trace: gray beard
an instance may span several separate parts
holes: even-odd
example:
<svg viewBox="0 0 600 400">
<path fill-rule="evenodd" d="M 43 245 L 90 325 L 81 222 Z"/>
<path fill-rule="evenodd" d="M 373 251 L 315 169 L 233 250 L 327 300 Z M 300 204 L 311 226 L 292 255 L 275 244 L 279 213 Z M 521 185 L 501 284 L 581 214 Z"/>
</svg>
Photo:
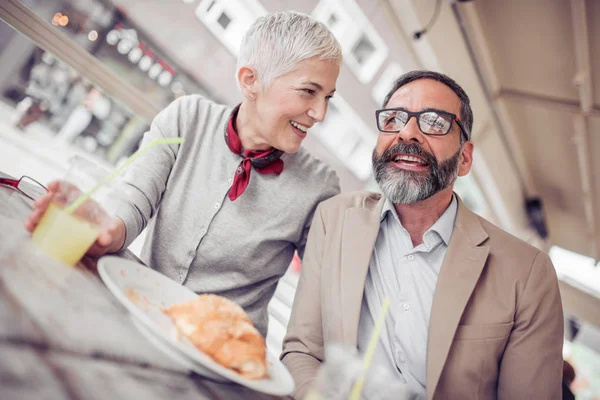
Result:
<svg viewBox="0 0 600 400">
<path fill-rule="evenodd" d="M 385 196 L 394 204 L 409 204 L 422 201 L 445 189 L 455 182 L 458 176 L 459 163 L 462 146 L 452 157 L 439 163 L 434 156 L 426 152 L 418 144 L 411 144 L 407 145 L 402 142 L 388 149 L 380 156 L 374 151 L 372 157 L 375 178 Z M 425 174 L 411 171 L 401 170 L 393 165 L 393 155 L 399 153 L 423 156 L 427 162 L 429 167 L 429 173 Z"/>
</svg>

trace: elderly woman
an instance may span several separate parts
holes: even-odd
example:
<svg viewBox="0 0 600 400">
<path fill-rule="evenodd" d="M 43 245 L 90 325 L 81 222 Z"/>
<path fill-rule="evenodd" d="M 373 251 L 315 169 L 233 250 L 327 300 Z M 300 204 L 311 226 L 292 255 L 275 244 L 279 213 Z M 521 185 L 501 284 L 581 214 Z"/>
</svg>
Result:
<svg viewBox="0 0 600 400">
<path fill-rule="evenodd" d="M 337 176 L 329 167 L 309 154 L 301 145 L 310 128 L 325 118 L 329 100 L 333 96 L 342 58 L 339 43 L 325 26 L 306 15 L 294 12 L 280 12 L 259 18 L 244 36 L 238 61 L 237 80 L 243 96 L 242 103 L 232 109 L 196 95 L 179 98 L 157 115 L 144 138 L 145 143 L 157 138 L 183 137 L 183 144 L 155 147 L 131 165 L 123 181 L 123 197 L 115 211 L 117 217 L 111 228 L 102 233 L 88 253 L 96 256 L 126 248 L 146 227 L 148 231 L 142 254 L 143 262 L 197 293 L 215 293 L 233 300 L 245 309 L 263 336 L 267 331 L 267 305 L 275 290 L 278 280 L 286 271 L 296 250 L 302 257 L 312 215 L 318 203 L 338 193 L 339 187 Z M 51 193 L 36 203 L 36 209 L 26 224 L 27 230 L 33 230 L 51 199 Z"/>
</svg>

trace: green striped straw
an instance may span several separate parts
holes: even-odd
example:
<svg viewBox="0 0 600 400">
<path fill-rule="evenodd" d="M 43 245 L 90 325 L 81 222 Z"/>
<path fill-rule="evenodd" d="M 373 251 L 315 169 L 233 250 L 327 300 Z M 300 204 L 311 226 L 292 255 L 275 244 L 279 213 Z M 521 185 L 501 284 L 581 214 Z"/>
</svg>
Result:
<svg viewBox="0 0 600 400">
<path fill-rule="evenodd" d="M 71 214 L 73 212 L 96 192 L 101 187 L 111 180 L 125 169 L 129 165 L 135 161 L 136 159 L 156 145 L 171 144 L 181 144 L 184 139 L 182 138 L 166 138 L 162 139 L 157 139 L 153 140 L 144 147 L 133 154 L 118 168 L 88 192 L 82 195 L 64 210 L 67 214 Z"/>
<path fill-rule="evenodd" d="M 363 362 L 363 370 L 361 375 L 354 385 L 350 396 L 348 400 L 359 400 L 364 384 L 365 377 L 370 365 L 380 334 L 389 306 L 390 301 L 389 297 L 386 297 L 383 302 L 382 309 L 368 345 L 367 351 L 365 354 Z"/>
</svg>

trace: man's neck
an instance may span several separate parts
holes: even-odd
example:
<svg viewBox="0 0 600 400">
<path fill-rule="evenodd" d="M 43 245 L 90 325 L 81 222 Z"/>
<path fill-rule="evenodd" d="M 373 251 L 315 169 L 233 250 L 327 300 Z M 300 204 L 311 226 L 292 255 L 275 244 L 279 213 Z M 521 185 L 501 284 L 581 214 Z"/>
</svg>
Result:
<svg viewBox="0 0 600 400">
<path fill-rule="evenodd" d="M 406 204 L 393 204 L 403 227 L 407 230 L 411 237 L 412 242 L 415 247 L 423 242 L 423 235 L 441 216 L 451 204 L 453 192 L 452 191 L 453 185 L 425 200 L 416 203 Z"/>
<path fill-rule="evenodd" d="M 242 144 L 242 150 L 266 150 L 272 147 L 262 138 L 257 129 L 255 129 L 256 122 L 256 118 L 252 116 L 257 113 L 252 104 L 242 102 L 238 111 L 235 122 L 235 128 Z"/>
</svg>

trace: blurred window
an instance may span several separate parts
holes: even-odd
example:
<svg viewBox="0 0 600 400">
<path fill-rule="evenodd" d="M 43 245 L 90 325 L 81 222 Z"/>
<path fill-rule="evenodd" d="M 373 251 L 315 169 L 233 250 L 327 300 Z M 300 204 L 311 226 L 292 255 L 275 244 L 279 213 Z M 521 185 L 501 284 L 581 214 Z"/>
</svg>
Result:
<svg viewBox="0 0 600 400">
<path fill-rule="evenodd" d="M 461 198 L 466 206 L 475 213 L 489 220 L 493 221 L 494 217 L 489 208 L 482 192 L 474 177 L 473 173 L 470 173 L 465 176 L 458 178 L 455 183 L 454 190 Z"/>
<path fill-rule="evenodd" d="M 190 93 L 197 93 L 209 98 L 213 97 L 202 86 L 176 63 L 156 41 L 165 31 L 154 32 L 148 28 L 152 17 L 163 18 L 160 14 L 148 12 L 148 20 L 134 21 L 127 16 L 123 9 L 103 0 L 8 0 L 14 2 L 19 14 L 7 14 L 8 18 L 17 17 L 16 32 L 0 20 L 0 32 L 4 33 L 0 46 L 0 88 L 3 101 L 15 110 L 14 125 L 23 130 L 30 130 L 34 123 L 42 125 L 59 141 L 63 141 L 113 163 L 135 151 L 142 135 L 154 114 L 178 97 Z M 46 26 L 36 27 L 40 18 L 57 31 L 43 37 L 39 32 L 47 32 Z M 228 14 L 222 13 L 219 23 L 228 29 Z M 43 50 L 31 41 L 32 39 L 55 52 Z M 192 15 L 191 20 L 199 30 L 203 30 L 201 25 Z M 17 31 L 27 25 L 28 37 Z M 176 3 L 178 7 L 187 8 L 184 1 Z M 145 34 L 149 29 L 153 36 Z"/>
<path fill-rule="evenodd" d="M 202 0 L 195 10 L 195 14 L 199 20 L 203 22 L 207 27 L 233 54 L 237 56 L 239 52 L 239 47 L 244 34 L 256 18 L 267 13 L 266 9 L 256 0 Z"/>
<path fill-rule="evenodd" d="M 311 14 L 330 28 L 340 43 L 345 54 L 344 61 L 354 73 L 361 83 L 367 84 L 371 81 L 386 59 L 388 54 L 388 47 L 361 9 L 354 0 L 321 0 Z"/>
<path fill-rule="evenodd" d="M 227 29 L 231 21 L 231 20 L 225 12 L 223 12 L 217 21 L 223 28 L 223 29 Z"/>
<path fill-rule="evenodd" d="M 594 293 L 596 297 L 600 297 L 600 269 L 594 259 L 572 251 L 556 246 L 552 246 L 549 251 L 549 255 L 557 271 L 558 276 L 562 279 L 567 278 L 586 288 L 588 292 Z"/>
<path fill-rule="evenodd" d="M 400 64 L 394 62 L 389 64 L 375 85 L 372 90 L 372 96 L 375 101 L 379 107 L 383 107 L 383 102 L 386 96 L 393 86 L 395 82 L 402 74 L 406 72 Z"/>
<path fill-rule="evenodd" d="M 352 108 L 338 93 L 330 102 L 327 115 L 324 121 L 315 127 L 319 139 L 329 151 L 335 155 L 353 174 L 357 178 L 361 181 L 366 181 L 372 176 L 371 158 L 371 154 L 376 142 L 376 134 L 360 119 Z"/>
<path fill-rule="evenodd" d="M 365 64 L 368 60 L 368 59 L 372 57 L 375 52 L 375 47 L 366 35 L 363 34 L 359 40 L 353 47 L 351 51 L 352 54 L 360 66 Z"/>
</svg>

